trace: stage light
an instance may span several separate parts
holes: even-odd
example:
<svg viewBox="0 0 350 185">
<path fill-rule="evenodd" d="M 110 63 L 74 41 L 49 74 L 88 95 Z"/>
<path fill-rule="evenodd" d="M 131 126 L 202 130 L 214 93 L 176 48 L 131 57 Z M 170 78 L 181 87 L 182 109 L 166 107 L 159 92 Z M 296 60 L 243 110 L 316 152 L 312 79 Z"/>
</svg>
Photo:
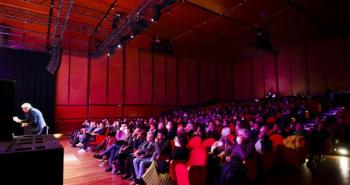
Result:
<svg viewBox="0 0 350 185">
<path fill-rule="evenodd" d="M 118 48 L 122 48 L 122 45 L 120 44 L 117 45 Z"/>
<path fill-rule="evenodd" d="M 108 51 L 107 56 L 110 56 L 114 54 L 115 52 L 115 48 L 111 47 L 110 47 Z"/>
<path fill-rule="evenodd" d="M 157 21 L 160 17 L 161 15 L 161 11 L 164 6 L 162 5 L 157 4 L 153 4 L 153 15 L 151 19 L 152 23 L 153 22 Z"/>
<path fill-rule="evenodd" d="M 132 28 L 132 32 L 134 33 L 132 33 L 134 36 L 139 34 L 146 29 L 147 29 L 148 25 L 148 22 L 146 20 L 142 19 L 141 19 L 137 21 L 133 24 Z"/>
</svg>

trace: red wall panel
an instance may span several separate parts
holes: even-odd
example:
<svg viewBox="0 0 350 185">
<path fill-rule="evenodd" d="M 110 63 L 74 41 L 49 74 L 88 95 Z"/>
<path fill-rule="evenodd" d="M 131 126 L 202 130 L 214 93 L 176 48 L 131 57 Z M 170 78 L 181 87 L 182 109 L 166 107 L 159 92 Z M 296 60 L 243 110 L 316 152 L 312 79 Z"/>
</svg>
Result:
<svg viewBox="0 0 350 185">
<path fill-rule="evenodd" d="M 150 52 L 142 51 L 140 51 L 140 104 L 152 104 L 152 56 Z"/>
<path fill-rule="evenodd" d="M 245 100 L 251 99 L 253 96 L 252 79 L 252 73 L 251 68 L 252 70 L 252 63 L 250 59 L 248 62 L 245 62 L 241 63 L 241 81 L 242 79 L 241 86 L 241 90 L 240 88 L 241 94 L 241 98 Z"/>
<path fill-rule="evenodd" d="M 339 37 L 330 39 L 324 41 L 324 46 L 326 47 L 324 51 L 324 57 L 325 63 L 324 61 L 325 69 L 325 76 L 326 80 L 325 81 L 326 85 L 325 86 L 330 88 L 333 91 L 346 91 L 347 89 L 346 72 L 347 74 L 346 67 L 346 63 L 344 57 L 344 51 L 343 47 L 344 47 L 342 38 Z"/>
<path fill-rule="evenodd" d="M 97 105 L 99 106 L 92 105 L 94 106 L 90 106 L 90 117 L 94 120 L 98 120 L 106 118 L 115 118 L 120 117 L 122 116 L 121 111 L 122 113 L 122 108 L 119 106 L 115 106 Z"/>
<path fill-rule="evenodd" d="M 123 55 L 122 50 L 118 50 L 115 54 L 108 57 L 108 76 L 109 74 L 108 81 L 108 88 L 107 103 L 110 104 L 122 104 L 123 100 L 123 72 Z"/>
<path fill-rule="evenodd" d="M 55 112 L 56 119 L 86 119 L 87 117 L 87 107 L 85 106 L 74 106 L 66 105 L 60 106 L 62 105 L 56 105 Z"/>
<path fill-rule="evenodd" d="M 86 57 L 71 56 L 70 59 L 71 59 L 70 66 L 70 72 L 69 93 L 69 104 L 82 105 L 86 105 L 87 103 L 87 95 L 88 69 L 88 61 Z"/>
<path fill-rule="evenodd" d="M 89 89 L 90 87 L 90 92 L 89 103 L 92 104 L 106 104 L 107 102 L 106 96 L 107 94 L 107 56 L 104 56 L 98 59 L 91 59 L 90 64 L 91 67 L 89 77 L 90 75 L 90 84 Z"/>
<path fill-rule="evenodd" d="M 176 64 L 176 58 L 174 57 L 166 57 L 166 104 L 169 105 L 176 105 L 177 103 L 177 84 L 176 75 L 177 71 Z"/>
<path fill-rule="evenodd" d="M 207 78 L 208 64 L 206 63 L 200 63 L 199 66 L 199 90 L 200 98 L 199 98 L 201 102 L 205 102 L 210 100 L 210 98 L 209 94 L 207 90 L 208 90 L 209 86 L 207 82 Z"/>
<path fill-rule="evenodd" d="M 133 106 L 129 105 L 125 107 L 125 117 L 144 117 L 152 115 L 152 113 L 153 107 L 151 106 L 135 106 L 137 105 Z"/>
<path fill-rule="evenodd" d="M 231 64 L 222 63 L 218 63 L 217 66 L 217 80 L 216 82 L 217 86 L 217 90 L 218 100 L 231 100 L 232 98 L 232 88 L 233 90 L 232 81 L 232 68 Z"/>
<path fill-rule="evenodd" d="M 217 98 L 217 94 L 216 77 L 217 74 L 216 69 L 216 64 L 214 63 L 208 63 L 207 68 L 206 78 L 204 79 L 208 85 L 206 91 L 208 91 L 209 99 L 207 100 L 215 100 Z"/>
<path fill-rule="evenodd" d="M 239 100 L 243 99 L 242 90 L 242 85 L 243 81 L 242 74 L 243 73 L 241 67 L 243 62 L 238 62 L 233 64 L 233 68 L 234 82 L 233 81 L 234 87 L 234 98 L 235 100 Z"/>
<path fill-rule="evenodd" d="M 68 104 L 69 100 L 69 94 L 68 96 L 69 88 L 69 55 L 65 54 L 63 54 L 61 58 L 61 62 L 59 70 L 57 71 L 56 84 L 56 104 Z"/>
<path fill-rule="evenodd" d="M 305 57 L 305 48 L 300 46 L 292 45 L 291 44 L 289 49 L 290 55 L 291 72 L 292 80 L 292 84 L 291 86 L 293 95 L 299 94 L 302 95 L 306 95 L 306 80 Z"/>
<path fill-rule="evenodd" d="M 320 42 L 316 42 L 314 43 L 308 47 L 307 52 L 307 56 L 308 72 L 310 83 L 310 91 L 311 95 L 319 95 L 323 92 L 324 92 L 326 86 L 325 81 L 325 64 L 324 57 L 325 47 L 324 43 Z"/>
<path fill-rule="evenodd" d="M 180 60 L 179 58 L 178 64 L 179 68 L 178 73 L 179 80 L 178 85 L 179 83 L 179 104 L 182 105 L 186 105 L 189 103 L 189 99 L 188 78 L 188 61 L 182 58 Z"/>
<path fill-rule="evenodd" d="M 199 89 L 198 88 L 198 76 L 197 64 L 195 60 L 188 60 L 188 71 L 189 95 L 189 104 L 197 104 L 199 103 L 198 94 Z"/>
<path fill-rule="evenodd" d="M 290 61 L 289 52 L 289 48 L 287 47 L 280 46 L 280 48 L 283 48 L 279 54 L 278 52 L 277 61 L 277 67 L 278 67 L 277 71 L 278 75 L 278 90 L 279 94 L 283 96 L 290 95 L 292 94 L 291 79 L 291 75 L 290 71 L 291 71 Z"/>
<path fill-rule="evenodd" d="M 253 97 L 256 98 L 260 98 L 264 96 L 265 95 L 265 91 L 264 74 L 264 60 L 261 56 L 260 58 L 253 58 L 252 61 L 253 69 L 252 71 L 253 75 L 253 79 L 252 83 L 253 87 Z"/>
<path fill-rule="evenodd" d="M 126 96 L 125 103 L 128 104 L 138 104 L 139 102 L 139 76 L 139 54 L 138 49 L 130 48 L 126 48 L 126 54 L 125 58 L 126 62 L 125 61 L 126 69 L 126 78 L 125 83 Z"/>
<path fill-rule="evenodd" d="M 226 91 L 227 84 L 226 80 L 225 67 L 226 67 L 223 63 L 219 63 L 215 66 L 217 66 L 217 79 L 216 77 L 217 91 L 218 99 L 221 100 L 225 100 L 225 98 L 227 90 Z"/>
<path fill-rule="evenodd" d="M 226 87 L 225 100 L 233 100 L 233 85 L 230 84 L 233 84 L 232 68 L 232 64 L 225 64 L 225 71 Z"/>
<path fill-rule="evenodd" d="M 153 65 L 154 73 L 154 77 L 153 81 L 154 85 L 154 104 L 159 105 L 164 105 L 165 103 L 165 92 L 166 84 L 165 86 L 166 80 L 165 67 L 165 57 L 164 55 L 154 54 L 154 63 L 153 61 L 154 67 Z"/>
<path fill-rule="evenodd" d="M 265 84 L 265 88 L 267 92 L 276 92 L 276 76 L 275 69 L 276 71 L 275 64 L 275 56 L 271 54 L 268 54 L 264 56 L 264 68 Z"/>
</svg>

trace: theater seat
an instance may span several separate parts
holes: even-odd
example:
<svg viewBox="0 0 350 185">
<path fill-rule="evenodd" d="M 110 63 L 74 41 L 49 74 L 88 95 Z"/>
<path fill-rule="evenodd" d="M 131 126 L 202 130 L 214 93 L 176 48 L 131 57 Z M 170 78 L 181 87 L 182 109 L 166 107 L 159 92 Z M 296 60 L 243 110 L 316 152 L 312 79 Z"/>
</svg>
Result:
<svg viewBox="0 0 350 185">
<path fill-rule="evenodd" d="M 201 144 L 201 148 L 202 147 L 206 149 L 211 147 L 216 141 L 214 138 L 209 138 L 205 139 Z"/>
<path fill-rule="evenodd" d="M 169 170 L 170 174 L 171 177 L 174 182 L 177 182 L 177 178 L 175 168 L 177 164 L 185 164 L 188 162 L 184 160 L 171 160 L 170 162 L 170 166 Z"/>
<path fill-rule="evenodd" d="M 189 141 L 187 145 L 188 149 L 191 150 L 195 148 L 197 148 L 201 146 L 202 141 L 201 137 L 197 136 L 193 136 L 195 137 L 192 137 Z"/>
<path fill-rule="evenodd" d="M 277 147 L 284 144 L 283 142 L 284 140 L 283 136 L 279 134 L 274 134 L 269 137 L 272 142 L 274 152 L 276 150 L 277 148 Z"/>
<path fill-rule="evenodd" d="M 178 185 L 204 185 L 206 181 L 207 173 L 206 165 L 207 163 L 207 152 L 204 148 L 200 147 L 196 148 L 194 148 L 190 153 L 189 159 L 186 164 L 182 163 L 177 163 L 175 167 L 176 176 L 176 180 Z"/>
</svg>

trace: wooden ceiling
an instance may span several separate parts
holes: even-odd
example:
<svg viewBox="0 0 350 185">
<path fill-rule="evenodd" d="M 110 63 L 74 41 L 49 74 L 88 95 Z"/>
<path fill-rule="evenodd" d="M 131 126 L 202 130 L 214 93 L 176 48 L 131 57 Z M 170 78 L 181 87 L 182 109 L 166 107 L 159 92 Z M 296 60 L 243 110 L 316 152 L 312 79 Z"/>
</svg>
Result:
<svg viewBox="0 0 350 185">
<path fill-rule="evenodd" d="M 237 59 L 254 54 L 257 49 L 251 46 L 259 29 L 268 34 L 273 44 L 273 50 L 277 50 L 275 42 L 304 42 L 334 34 L 343 34 L 349 32 L 350 20 L 350 0 L 214 0 L 178 0 L 161 10 L 161 15 L 157 22 L 151 22 L 145 31 L 128 41 L 128 46 L 149 49 L 152 42 L 156 40 L 167 41 L 171 44 L 175 55 L 192 55 L 211 52 L 214 57 L 224 55 L 229 59 Z M 143 0 L 0 0 L 0 46 L 5 47 L 19 48 L 40 51 L 48 51 L 54 46 L 58 44 L 64 49 L 68 49 L 72 52 L 86 54 L 92 51 L 90 45 L 107 41 L 113 36 L 112 28 L 114 17 L 117 13 L 129 18 L 142 4 L 151 1 Z M 149 19 L 154 16 L 152 5 L 142 18 Z M 152 0 L 151 4 L 159 4 L 170 0 Z"/>
</svg>

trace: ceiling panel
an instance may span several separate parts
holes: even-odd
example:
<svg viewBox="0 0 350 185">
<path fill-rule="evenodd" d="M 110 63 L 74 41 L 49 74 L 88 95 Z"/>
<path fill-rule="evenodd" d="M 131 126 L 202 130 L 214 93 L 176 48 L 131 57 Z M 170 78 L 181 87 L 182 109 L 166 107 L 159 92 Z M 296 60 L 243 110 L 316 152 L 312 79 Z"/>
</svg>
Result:
<svg viewBox="0 0 350 185">
<path fill-rule="evenodd" d="M 187 2 L 195 4 L 205 9 L 208 9 L 214 12 L 221 14 L 223 14 L 228 11 L 232 8 L 237 6 L 242 3 L 242 0 L 214 0 L 216 1 L 211 0 L 207 1 L 201 0 L 189 0 L 185 2 Z"/>
<path fill-rule="evenodd" d="M 226 14 L 228 16 L 234 18 L 251 25 L 256 25 L 260 23 L 261 21 L 273 16 L 274 14 L 278 12 L 282 9 L 288 6 L 287 2 L 283 0 L 258 0 L 260 1 L 252 0 L 245 0 L 241 5 L 241 6 L 230 12 Z"/>
<path fill-rule="evenodd" d="M 184 54 L 188 55 L 202 51 L 215 51 L 215 56 L 228 56 L 235 58 L 254 54 L 258 51 L 251 47 L 254 37 L 254 30 L 259 28 L 271 34 L 271 40 L 291 41 L 296 42 L 307 42 L 331 34 L 348 33 L 350 29 L 350 0 L 217 0 L 177 0 L 174 4 L 163 9 L 159 20 L 155 23 L 151 23 L 146 30 L 128 43 L 130 47 L 137 47 L 145 49 L 150 48 L 150 43 L 156 39 L 169 40 L 173 43 L 175 54 Z M 47 38 L 52 38 L 55 29 L 59 34 L 63 27 L 70 1 L 65 0 L 60 13 L 61 18 L 57 27 L 56 22 L 59 9 L 59 1 L 56 0 L 50 15 L 51 0 L 0 0 L 0 29 L 11 36 L 12 42 L 17 46 L 39 48 L 46 50 Z M 74 0 L 68 23 L 63 36 L 62 47 L 86 52 L 91 37 L 98 41 L 94 45 L 107 40 L 112 31 L 112 23 L 117 12 L 126 16 L 135 11 L 137 5 L 143 5 L 147 0 Z M 138 18 L 149 21 L 154 13 L 154 8 L 149 8 L 146 15 Z M 163 3 L 163 0 L 152 0 L 153 3 Z M 31 43 L 30 39 L 35 40 L 35 44 Z M 113 2 L 117 3 L 112 7 Z"/>
</svg>

